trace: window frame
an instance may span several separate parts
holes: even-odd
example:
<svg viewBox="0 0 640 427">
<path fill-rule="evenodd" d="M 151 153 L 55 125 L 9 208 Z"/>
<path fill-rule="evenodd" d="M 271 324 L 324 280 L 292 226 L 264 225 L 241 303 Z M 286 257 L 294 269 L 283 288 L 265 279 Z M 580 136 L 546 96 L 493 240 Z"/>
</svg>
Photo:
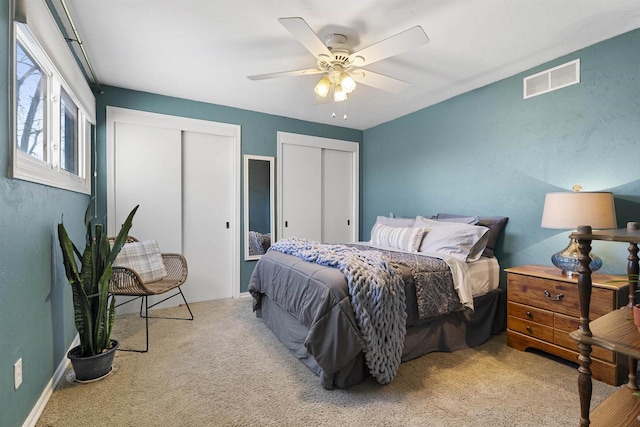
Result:
<svg viewBox="0 0 640 427">
<path fill-rule="evenodd" d="M 11 124 L 12 160 L 9 177 L 85 194 L 91 194 L 91 144 L 92 129 L 90 117 L 72 88 L 65 80 L 56 66 L 27 25 L 16 21 L 13 25 L 11 48 L 12 52 L 11 89 L 12 100 L 11 105 Z M 17 137 L 17 46 L 18 42 L 41 69 L 43 77 L 47 79 L 44 100 L 44 127 L 45 161 L 23 152 L 19 148 Z M 68 172 L 61 167 L 61 93 L 62 89 L 77 107 L 77 122 L 75 128 L 77 139 L 77 174 Z"/>
</svg>

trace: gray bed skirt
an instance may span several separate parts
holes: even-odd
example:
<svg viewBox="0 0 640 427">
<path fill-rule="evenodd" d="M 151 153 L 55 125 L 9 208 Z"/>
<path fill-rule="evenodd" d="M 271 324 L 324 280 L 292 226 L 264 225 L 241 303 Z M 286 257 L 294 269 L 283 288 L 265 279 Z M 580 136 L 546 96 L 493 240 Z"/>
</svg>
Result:
<svg viewBox="0 0 640 427">
<path fill-rule="evenodd" d="M 505 330 L 506 322 L 506 299 L 503 290 L 499 288 L 487 294 L 474 298 L 474 313 L 456 312 L 426 320 L 421 324 L 407 329 L 402 358 L 403 363 L 431 352 L 450 352 L 475 347 L 484 343 L 493 335 L 498 334 Z M 337 372 L 329 374 L 325 373 L 312 356 L 306 351 L 304 343 L 310 329 L 299 323 L 296 318 L 269 299 L 266 295 L 262 295 L 261 308 L 258 314 L 279 339 L 299 360 L 320 377 L 321 384 L 325 389 L 346 388 L 363 382 L 369 375 L 362 351 L 345 366 Z"/>
</svg>

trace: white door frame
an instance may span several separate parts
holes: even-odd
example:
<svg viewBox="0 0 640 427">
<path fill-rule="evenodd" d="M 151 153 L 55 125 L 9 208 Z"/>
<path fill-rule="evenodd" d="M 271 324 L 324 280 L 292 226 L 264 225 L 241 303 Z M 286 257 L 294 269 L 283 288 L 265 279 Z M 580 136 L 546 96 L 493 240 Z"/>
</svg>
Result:
<svg viewBox="0 0 640 427">
<path fill-rule="evenodd" d="M 195 132 L 226 136 L 233 139 L 234 161 L 232 167 L 233 172 L 234 198 L 233 207 L 234 235 L 232 239 L 232 281 L 230 285 L 232 289 L 231 295 L 235 298 L 240 298 L 240 233 L 241 157 L 241 127 L 237 125 L 168 115 L 128 109 L 117 107 L 107 106 L 106 118 L 107 160 L 106 174 L 107 178 L 107 229 L 110 234 L 114 234 L 116 229 L 115 218 L 115 126 L 117 122 Z"/>
<path fill-rule="evenodd" d="M 353 178 L 354 191 L 353 210 L 353 226 L 352 241 L 359 241 L 359 144 L 356 142 L 299 134 L 277 131 L 277 158 L 282 159 L 282 148 L 283 144 L 287 144 L 314 147 L 341 151 L 345 151 L 353 153 Z M 277 162 L 277 227 L 277 236 L 278 240 L 282 236 L 284 228 L 283 210 L 282 171 L 282 161 Z"/>
</svg>

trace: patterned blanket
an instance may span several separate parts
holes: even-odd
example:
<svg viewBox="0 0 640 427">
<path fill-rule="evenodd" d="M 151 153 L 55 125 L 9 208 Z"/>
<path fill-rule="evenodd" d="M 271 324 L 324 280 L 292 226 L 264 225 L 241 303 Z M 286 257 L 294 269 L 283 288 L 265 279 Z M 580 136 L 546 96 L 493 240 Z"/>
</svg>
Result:
<svg viewBox="0 0 640 427">
<path fill-rule="evenodd" d="M 407 267 L 411 273 L 416 292 L 418 315 L 419 321 L 457 311 L 465 309 L 454 287 L 454 283 L 450 268 L 444 260 L 425 256 L 413 253 L 399 252 L 357 244 L 351 246 L 366 250 L 380 251 L 392 265 L 401 265 Z"/>
<path fill-rule="evenodd" d="M 337 268 L 344 274 L 347 281 L 351 302 L 359 328 L 365 342 L 365 359 L 370 372 L 379 383 L 384 384 L 391 382 L 395 376 L 400 365 L 406 327 L 406 312 L 404 286 L 401 275 L 388 261 L 381 252 L 373 250 L 365 250 L 344 245 L 324 245 L 306 240 L 300 240 L 295 239 L 283 239 L 274 244 L 270 249 L 299 257 L 307 261 Z"/>
</svg>

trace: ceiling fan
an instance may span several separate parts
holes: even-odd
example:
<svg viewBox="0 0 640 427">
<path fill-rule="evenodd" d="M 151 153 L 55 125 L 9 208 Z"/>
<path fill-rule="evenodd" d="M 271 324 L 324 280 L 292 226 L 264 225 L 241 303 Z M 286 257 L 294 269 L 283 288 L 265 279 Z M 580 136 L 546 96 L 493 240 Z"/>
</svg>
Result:
<svg viewBox="0 0 640 427">
<path fill-rule="evenodd" d="M 420 26 L 416 26 L 381 41 L 358 51 L 349 46 L 347 37 L 341 34 L 330 34 L 321 39 L 310 27 L 305 20 L 299 17 L 278 18 L 278 20 L 317 60 L 317 67 L 313 68 L 248 76 L 252 80 L 257 80 L 318 74 L 324 74 L 313 90 L 321 98 L 327 97 L 333 88 L 333 101 L 345 101 L 348 94 L 354 90 L 357 82 L 389 92 L 400 92 L 410 85 L 406 82 L 361 68 L 373 63 L 421 46 L 429 42 L 429 38 Z"/>
</svg>

